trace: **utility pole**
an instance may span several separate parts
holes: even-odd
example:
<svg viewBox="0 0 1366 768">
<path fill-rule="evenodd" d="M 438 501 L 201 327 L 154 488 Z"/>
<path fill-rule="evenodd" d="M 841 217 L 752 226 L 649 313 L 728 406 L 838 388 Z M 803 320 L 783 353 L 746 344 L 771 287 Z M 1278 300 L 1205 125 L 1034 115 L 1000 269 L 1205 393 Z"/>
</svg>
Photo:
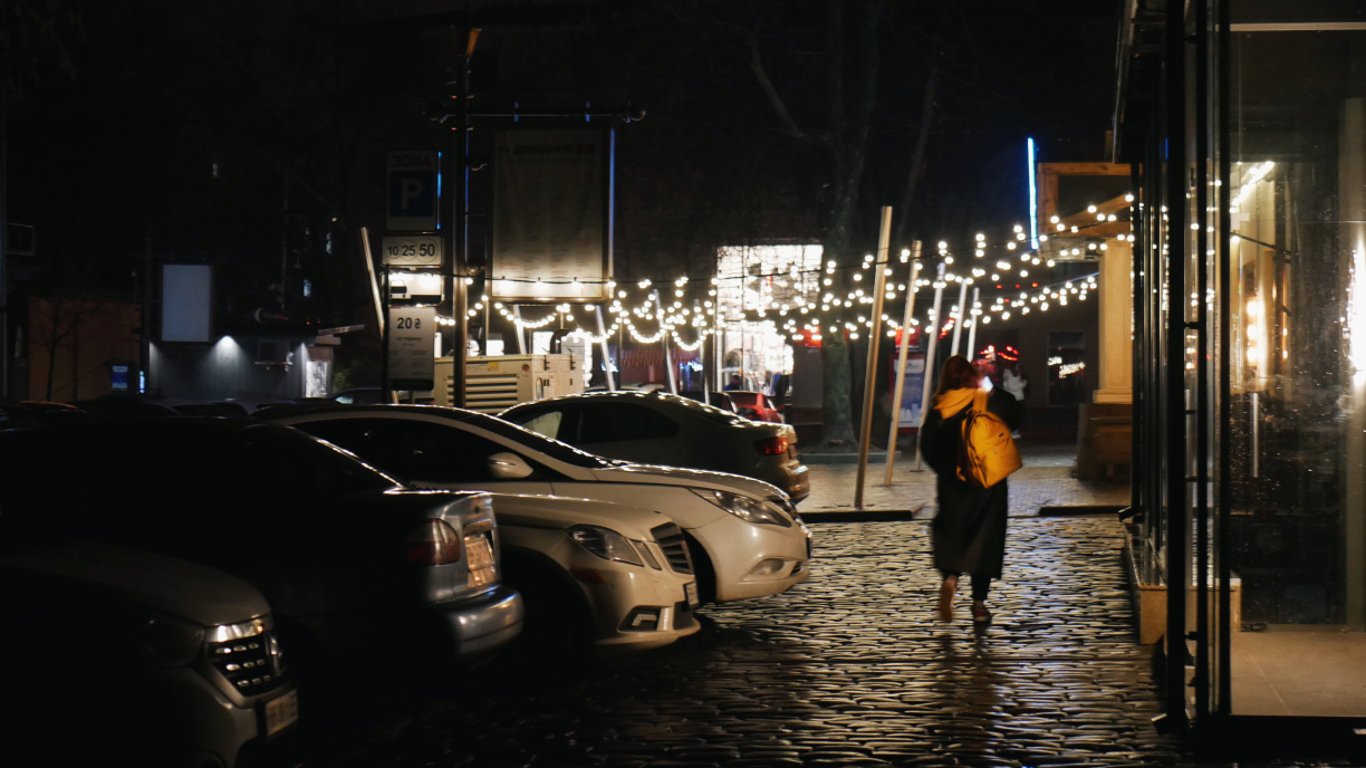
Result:
<svg viewBox="0 0 1366 768">
<path fill-rule="evenodd" d="M 882 318 L 891 229 L 892 211 L 891 206 L 883 206 L 878 251 L 875 259 L 874 302 L 870 328 L 860 431 L 859 458 L 856 479 L 854 507 L 862 510 L 867 460 L 870 448 L 879 343 L 882 333 Z M 898 407 L 894 403 L 892 420 L 894 424 L 897 419 Z"/>
<path fill-rule="evenodd" d="M 466 404 L 466 371 L 468 352 L 468 245 L 469 187 L 471 131 L 469 101 L 471 97 L 470 64 L 480 31 L 479 27 L 467 27 L 465 31 L 464 49 L 459 59 L 458 90 L 455 107 L 456 157 L 458 161 L 458 171 L 453 186 L 454 194 L 451 258 L 447 261 L 446 274 L 447 289 L 451 297 L 453 327 L 450 352 L 452 359 L 452 405 L 463 408 Z"/>
<path fill-rule="evenodd" d="M 10 399 L 10 387 L 9 317 L 8 302 L 9 293 L 7 252 L 9 248 L 8 236 L 7 187 L 8 166 L 7 161 L 7 107 L 5 92 L 4 78 L 0 78 L 0 399 Z"/>
</svg>

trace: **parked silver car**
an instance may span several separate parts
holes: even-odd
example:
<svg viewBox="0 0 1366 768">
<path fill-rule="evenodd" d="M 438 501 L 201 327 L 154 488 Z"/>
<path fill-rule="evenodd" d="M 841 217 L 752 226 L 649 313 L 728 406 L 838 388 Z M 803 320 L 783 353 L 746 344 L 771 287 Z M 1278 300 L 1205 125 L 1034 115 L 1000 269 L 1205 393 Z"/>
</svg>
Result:
<svg viewBox="0 0 1366 768">
<path fill-rule="evenodd" d="M 545 652 L 561 656 L 563 652 L 590 649 L 601 652 L 655 648 L 696 633 L 701 627 L 692 613 L 700 600 L 689 551 L 680 528 L 663 514 L 620 504 L 572 497 L 494 493 L 494 509 L 502 535 L 505 580 L 523 595 L 527 616 L 524 640 Z"/>
<path fill-rule="evenodd" d="M 681 527 L 693 558 L 702 602 L 721 602 L 779 594 L 808 578 L 812 549 L 811 534 L 784 493 L 773 485 L 739 475 L 629 463 L 596 456 L 492 416 L 462 409 L 415 405 L 378 405 L 370 406 L 303 406 L 266 409 L 255 417 L 289 425 L 339 445 L 388 472 L 424 487 L 509 493 L 551 494 L 607 501 L 663 512 Z"/>
<path fill-rule="evenodd" d="M 0 605 L 4 605 L 6 630 L 0 633 L 0 658 L 4 658 L 7 715 L 0 719 L 0 742 L 9 758 L 59 766 L 90 761 L 120 765 L 233 766 L 279 754 L 279 739 L 294 729 L 299 719 L 298 695 L 287 668 L 268 605 L 259 592 L 241 580 L 211 568 L 142 551 L 78 541 L 46 542 L 0 551 Z"/>
</svg>

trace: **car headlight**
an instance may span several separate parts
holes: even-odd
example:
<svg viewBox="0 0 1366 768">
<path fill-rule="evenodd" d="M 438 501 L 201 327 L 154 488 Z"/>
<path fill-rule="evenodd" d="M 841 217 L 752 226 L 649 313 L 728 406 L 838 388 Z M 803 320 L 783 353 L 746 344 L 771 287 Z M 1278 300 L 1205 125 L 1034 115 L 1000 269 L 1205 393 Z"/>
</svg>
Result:
<svg viewBox="0 0 1366 768">
<path fill-rule="evenodd" d="M 604 527 L 591 525 L 576 525 L 566 530 L 569 536 L 576 544 L 602 559 L 617 561 L 643 567 L 644 563 L 628 539 L 615 531 Z"/>
<path fill-rule="evenodd" d="M 733 515 L 753 524 L 767 524 L 788 527 L 792 526 L 791 520 L 776 506 L 764 500 L 723 491 L 692 489 L 694 493 Z"/>
<path fill-rule="evenodd" d="M 149 615 L 138 620 L 135 636 L 136 647 L 143 660 L 152 667 L 168 667 L 188 665 L 202 654 L 205 639 L 203 630 L 171 617 Z"/>
</svg>

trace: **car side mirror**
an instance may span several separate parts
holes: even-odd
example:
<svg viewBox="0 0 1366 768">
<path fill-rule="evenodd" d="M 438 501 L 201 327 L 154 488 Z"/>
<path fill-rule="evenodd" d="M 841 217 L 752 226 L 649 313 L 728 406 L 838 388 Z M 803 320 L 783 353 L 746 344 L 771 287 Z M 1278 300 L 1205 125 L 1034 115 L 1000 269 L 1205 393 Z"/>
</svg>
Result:
<svg viewBox="0 0 1366 768">
<path fill-rule="evenodd" d="M 512 452 L 498 452 L 488 457 L 488 466 L 492 478 L 498 480 L 515 480 L 524 479 L 532 475 L 533 471 L 523 458 Z"/>
</svg>

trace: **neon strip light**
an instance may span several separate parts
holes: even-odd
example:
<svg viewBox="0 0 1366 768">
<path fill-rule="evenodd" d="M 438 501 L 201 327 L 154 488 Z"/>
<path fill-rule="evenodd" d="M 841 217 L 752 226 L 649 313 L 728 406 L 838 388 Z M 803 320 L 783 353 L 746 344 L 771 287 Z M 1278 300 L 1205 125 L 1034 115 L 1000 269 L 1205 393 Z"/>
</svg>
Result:
<svg viewBox="0 0 1366 768">
<path fill-rule="evenodd" d="M 1027 153 L 1029 188 L 1029 199 L 1031 248 L 1035 251 L 1039 249 L 1038 228 L 1038 199 L 1036 173 L 1036 160 L 1035 143 L 1033 137 L 1027 137 Z"/>
</svg>

